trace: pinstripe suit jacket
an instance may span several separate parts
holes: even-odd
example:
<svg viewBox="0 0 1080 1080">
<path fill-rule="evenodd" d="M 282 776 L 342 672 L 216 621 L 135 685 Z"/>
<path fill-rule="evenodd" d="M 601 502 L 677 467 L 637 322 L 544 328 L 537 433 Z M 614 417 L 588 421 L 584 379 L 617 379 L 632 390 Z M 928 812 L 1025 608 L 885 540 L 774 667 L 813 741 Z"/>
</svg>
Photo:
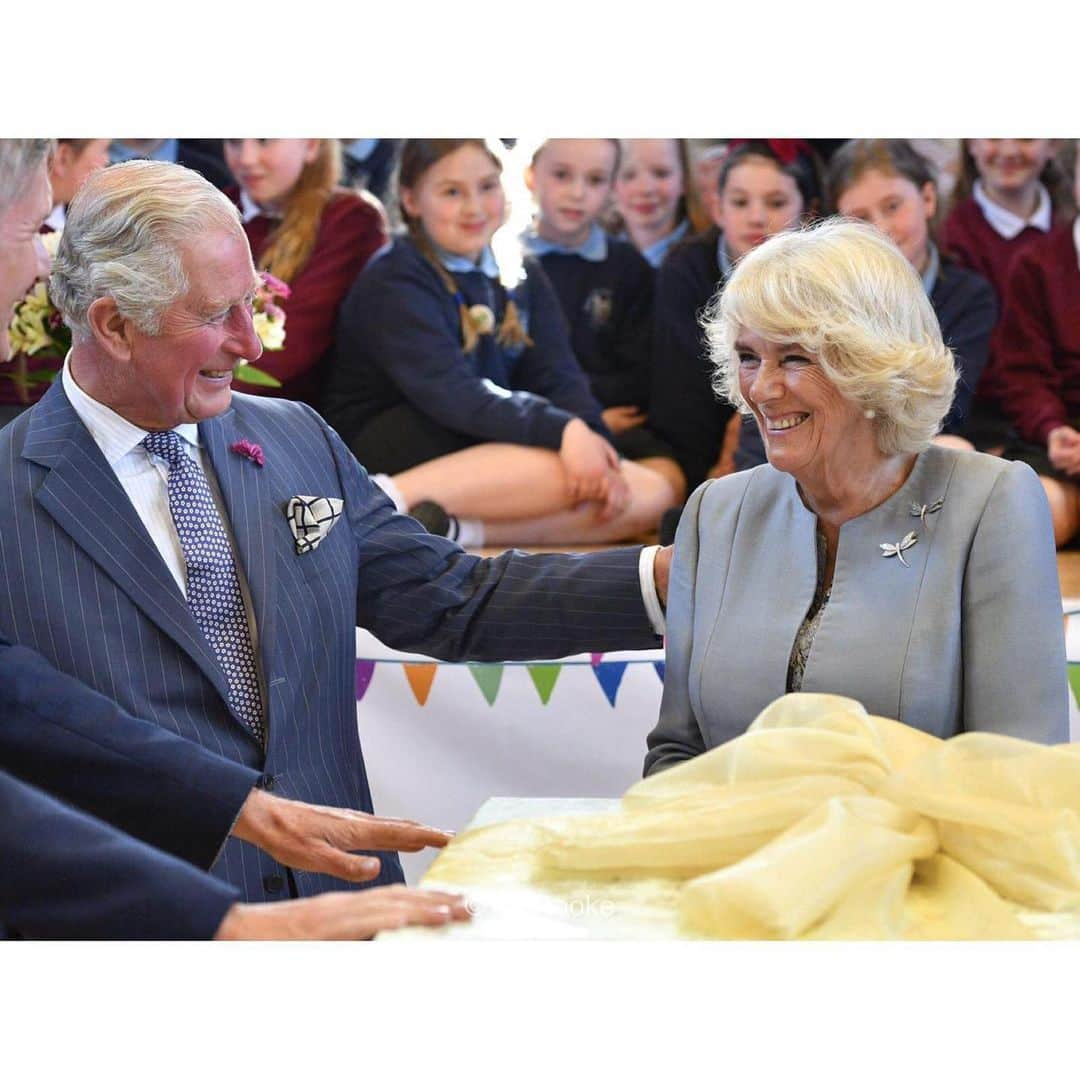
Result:
<svg viewBox="0 0 1080 1080">
<path fill-rule="evenodd" d="M 452 660 L 524 659 L 657 645 L 640 596 L 636 547 L 586 556 L 526 556 L 512 551 L 489 561 L 470 555 L 395 512 L 334 432 L 312 410 L 295 402 L 235 394 L 230 410 L 198 427 L 220 487 L 253 603 L 266 696 L 268 740 L 265 752 L 228 705 L 224 674 L 121 485 L 57 382 L 37 405 L 0 432 L 0 475 L 9 519 L 0 533 L 0 633 L 43 654 L 51 663 L 120 703 L 124 708 L 272 777 L 275 793 L 316 803 L 372 809 L 355 718 L 355 625 L 362 625 L 391 646 Z M 214 869 L 252 901 L 280 898 L 288 872 L 267 854 L 230 838 Z M 344 515 L 316 550 L 299 556 L 283 510 L 294 494 L 342 498 Z M 324 875 L 293 872 L 300 896 L 347 886 Z M 266 461 L 264 469 L 228 449 L 240 438 L 262 445 Z M 384 853 L 379 884 L 402 880 L 397 858 Z"/>
</svg>

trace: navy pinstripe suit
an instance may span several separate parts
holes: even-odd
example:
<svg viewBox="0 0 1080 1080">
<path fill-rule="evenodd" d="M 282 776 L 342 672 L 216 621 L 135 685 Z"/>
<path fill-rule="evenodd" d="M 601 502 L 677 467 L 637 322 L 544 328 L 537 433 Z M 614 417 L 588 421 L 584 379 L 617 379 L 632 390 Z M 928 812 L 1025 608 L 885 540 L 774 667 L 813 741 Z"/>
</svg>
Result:
<svg viewBox="0 0 1080 1080">
<path fill-rule="evenodd" d="M 225 677 L 128 497 L 57 381 L 38 404 L 0 432 L 0 476 L 7 520 L 0 532 L 0 632 L 42 653 L 51 663 L 140 715 L 274 778 L 275 793 L 315 803 L 372 809 L 356 721 L 354 693 L 355 625 L 363 625 L 391 646 L 455 660 L 525 659 L 657 645 L 639 594 L 637 547 L 587 556 L 506 554 L 491 560 L 476 558 L 397 514 L 337 436 L 313 411 L 294 402 L 234 394 L 230 410 L 198 427 L 222 492 L 255 612 L 267 698 L 268 743 L 265 752 L 228 705 Z M 214 869 L 252 901 L 282 898 L 289 871 L 256 848 L 230 838 Z M 330 496 L 344 500 L 344 515 L 315 551 L 299 556 L 283 510 L 293 495 Z M 300 896 L 348 886 L 324 875 L 293 872 Z M 265 468 L 228 449 L 241 438 L 263 447 Z M 379 884 L 402 880 L 397 857 L 383 853 Z"/>
</svg>

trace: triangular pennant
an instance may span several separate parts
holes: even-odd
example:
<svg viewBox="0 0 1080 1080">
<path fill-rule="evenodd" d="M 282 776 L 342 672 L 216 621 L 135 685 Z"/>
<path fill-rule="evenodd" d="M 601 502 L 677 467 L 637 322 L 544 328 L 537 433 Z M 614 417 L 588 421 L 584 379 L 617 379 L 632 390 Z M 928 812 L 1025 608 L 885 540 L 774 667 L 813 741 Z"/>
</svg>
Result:
<svg viewBox="0 0 1080 1080">
<path fill-rule="evenodd" d="M 610 704 L 614 707 L 618 690 L 627 666 L 627 661 L 616 661 L 597 664 L 593 670 Z"/>
<path fill-rule="evenodd" d="M 562 669 L 562 664 L 537 664 L 528 666 L 528 671 L 539 694 L 542 704 L 547 705 L 551 696 L 554 686 Z"/>
<path fill-rule="evenodd" d="M 363 700 L 372 679 L 375 668 L 375 661 L 357 659 L 355 673 L 355 695 L 358 702 Z"/>
<path fill-rule="evenodd" d="M 1068 663 L 1068 679 L 1078 706 L 1080 706 L 1080 663 Z"/>
<path fill-rule="evenodd" d="M 654 661 L 653 665 L 662 683 L 665 677 L 666 663 L 665 661 Z"/>
<path fill-rule="evenodd" d="M 424 706 L 428 698 L 432 684 L 436 674 L 437 664 L 433 663 L 405 663 L 403 666 L 408 682 L 419 705 Z"/>
<path fill-rule="evenodd" d="M 469 669 L 473 677 L 483 694 L 489 705 L 494 705 L 499 691 L 504 669 L 501 664 L 468 664 Z"/>
<path fill-rule="evenodd" d="M 594 668 L 601 662 L 604 654 L 601 652 L 595 652 L 590 654 L 591 658 L 591 663 Z"/>
</svg>

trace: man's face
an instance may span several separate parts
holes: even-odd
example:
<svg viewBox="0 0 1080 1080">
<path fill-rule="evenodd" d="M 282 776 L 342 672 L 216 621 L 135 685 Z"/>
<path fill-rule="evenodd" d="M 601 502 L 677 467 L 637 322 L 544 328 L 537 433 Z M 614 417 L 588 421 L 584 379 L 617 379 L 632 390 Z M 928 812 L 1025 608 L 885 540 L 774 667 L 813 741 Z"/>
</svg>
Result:
<svg viewBox="0 0 1080 1080">
<path fill-rule="evenodd" d="M 9 360 L 9 344 L 7 330 L 12 318 L 14 307 L 26 294 L 37 278 L 47 276 L 50 269 L 50 261 L 39 236 L 39 229 L 51 210 L 51 194 L 44 162 L 21 197 L 0 214 L 0 360 Z"/>
<path fill-rule="evenodd" d="M 198 422 L 223 413 L 230 405 L 233 371 L 240 360 L 256 361 L 263 349 L 253 326 L 251 305 L 258 282 L 247 240 L 239 228 L 232 230 L 215 230 L 201 235 L 184 248 L 183 259 L 190 286 L 187 294 L 167 309 L 158 334 L 152 336 L 133 331 L 130 358 L 109 405 L 134 424 L 148 430 L 168 430 L 182 423 Z"/>
</svg>

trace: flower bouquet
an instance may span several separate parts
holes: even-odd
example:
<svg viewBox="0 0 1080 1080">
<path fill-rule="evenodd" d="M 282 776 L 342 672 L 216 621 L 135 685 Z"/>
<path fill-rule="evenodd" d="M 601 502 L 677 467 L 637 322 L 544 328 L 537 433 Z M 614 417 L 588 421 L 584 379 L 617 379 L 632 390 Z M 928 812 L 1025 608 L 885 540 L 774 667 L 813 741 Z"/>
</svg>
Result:
<svg viewBox="0 0 1080 1080">
<path fill-rule="evenodd" d="M 287 300 L 291 292 L 289 286 L 264 270 L 260 275 L 262 284 L 256 292 L 253 302 L 253 324 L 265 351 L 280 351 L 284 346 L 286 313 L 276 301 Z M 242 363 L 236 370 L 234 378 L 240 382 L 277 388 L 283 385 L 278 379 L 249 363 Z"/>
</svg>

